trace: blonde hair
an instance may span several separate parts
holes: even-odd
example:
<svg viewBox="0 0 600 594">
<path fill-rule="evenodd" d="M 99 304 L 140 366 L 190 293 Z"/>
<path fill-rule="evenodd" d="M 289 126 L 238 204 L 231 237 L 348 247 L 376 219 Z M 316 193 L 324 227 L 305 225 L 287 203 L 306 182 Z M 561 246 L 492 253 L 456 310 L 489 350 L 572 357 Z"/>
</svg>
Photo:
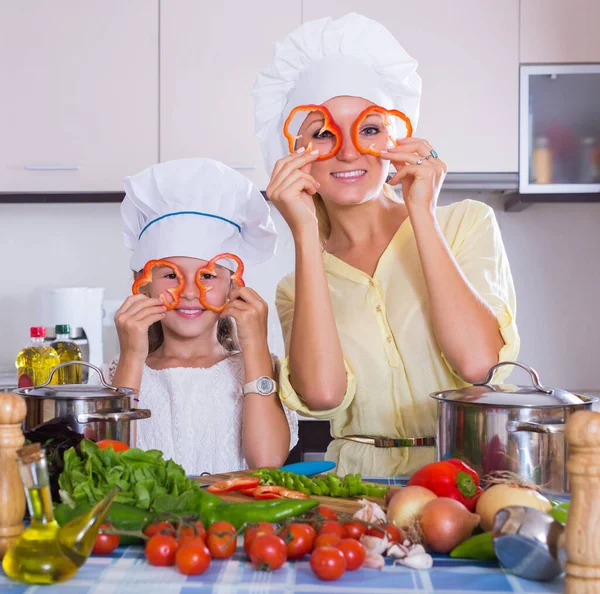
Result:
<svg viewBox="0 0 600 594">
<path fill-rule="evenodd" d="M 318 223 L 319 235 L 321 246 L 323 249 L 331 234 L 331 222 L 324 202 L 321 196 L 317 192 L 313 197 L 316 211 L 316 215 Z M 389 184 L 385 183 L 383 186 L 383 194 L 391 201 L 399 203 L 401 200 L 394 190 Z"/>
</svg>

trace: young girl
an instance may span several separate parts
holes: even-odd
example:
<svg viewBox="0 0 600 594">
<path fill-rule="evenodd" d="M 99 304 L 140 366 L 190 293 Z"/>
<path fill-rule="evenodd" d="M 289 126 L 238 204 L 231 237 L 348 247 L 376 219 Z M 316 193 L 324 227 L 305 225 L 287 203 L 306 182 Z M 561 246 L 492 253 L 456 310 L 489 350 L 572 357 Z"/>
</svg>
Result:
<svg viewBox="0 0 600 594">
<path fill-rule="evenodd" d="M 221 314 L 201 306 L 197 273 L 213 257 L 226 252 L 237 256 L 247 265 L 265 261 L 274 254 L 277 235 L 263 196 L 244 176 L 218 162 L 206 159 L 186 159 L 157 164 L 125 180 L 126 196 L 121 207 L 126 247 L 133 251 L 131 265 L 137 279 L 149 260 L 166 260 L 165 265 L 154 267 L 150 281 L 139 294 L 128 297 L 115 316 L 121 355 L 110 364 L 112 384 L 140 389 L 140 406 L 151 409 L 152 417 L 137 423 L 137 447 L 159 450 L 182 465 L 189 474 L 214 473 L 264 466 L 281 466 L 297 440 L 297 416 L 282 405 L 277 394 L 278 362 L 269 352 L 267 340 L 267 305 L 254 290 L 230 282 L 238 264 L 230 259 L 217 261 L 214 272 L 200 273 L 198 279 L 206 288 L 206 304 L 217 307 L 228 302 Z M 173 291 L 184 280 L 177 307 L 173 308 Z"/>
</svg>

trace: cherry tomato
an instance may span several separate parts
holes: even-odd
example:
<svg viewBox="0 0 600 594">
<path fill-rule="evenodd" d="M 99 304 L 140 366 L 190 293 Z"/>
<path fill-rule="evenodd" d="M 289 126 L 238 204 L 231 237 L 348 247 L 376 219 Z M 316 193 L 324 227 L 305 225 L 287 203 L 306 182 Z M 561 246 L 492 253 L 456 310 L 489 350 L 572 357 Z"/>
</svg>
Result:
<svg viewBox="0 0 600 594">
<path fill-rule="evenodd" d="M 180 534 L 178 540 L 179 547 L 190 542 L 200 542 L 206 544 L 205 535 L 201 536 L 191 527 L 184 527 L 180 529 Z"/>
<path fill-rule="evenodd" d="M 216 531 L 209 532 L 206 543 L 211 554 L 214 559 L 226 559 L 231 557 L 235 553 L 237 540 L 235 529 L 232 530 Z"/>
<path fill-rule="evenodd" d="M 285 529 L 281 535 L 286 543 L 287 555 L 288 559 L 299 559 L 303 557 L 311 551 L 316 537 L 316 532 L 309 524 L 298 523 L 291 524 Z"/>
<path fill-rule="evenodd" d="M 319 505 L 317 509 L 318 513 L 322 516 L 328 519 L 335 520 L 339 519 L 338 518 L 337 513 L 331 508 L 323 505 Z"/>
<path fill-rule="evenodd" d="M 342 539 L 336 534 L 329 533 L 325 534 L 319 534 L 314 541 L 313 548 L 325 546 L 337 546 Z"/>
<path fill-rule="evenodd" d="M 149 537 L 151 537 L 157 534 L 164 533 L 175 536 L 176 532 L 174 526 L 170 523 L 165 521 L 161 521 L 161 522 L 149 525 L 144 530 L 144 534 Z"/>
<path fill-rule="evenodd" d="M 403 539 L 400 530 L 393 524 L 388 523 L 381 526 L 381 528 L 377 528 L 371 527 L 368 532 L 369 535 L 374 536 L 379 538 L 383 538 L 385 533 L 386 533 L 390 541 L 398 542 L 402 542 Z"/>
<path fill-rule="evenodd" d="M 255 537 L 250 548 L 250 558 L 254 567 L 261 570 L 273 571 L 281 567 L 286 562 L 286 546 L 282 538 L 274 534 L 266 534 Z"/>
<path fill-rule="evenodd" d="M 273 524 L 266 522 L 260 522 L 255 525 L 252 525 L 245 530 L 244 537 L 244 549 L 248 558 L 250 555 L 250 548 L 253 541 L 256 537 L 260 535 L 271 534 L 275 534 L 275 528 Z"/>
<path fill-rule="evenodd" d="M 352 538 L 342 539 L 337 546 L 338 549 L 342 551 L 346 559 L 346 567 L 349 572 L 357 569 L 363 565 L 366 555 L 364 547 L 360 542 Z"/>
<path fill-rule="evenodd" d="M 170 566 L 175 564 L 176 554 L 178 548 L 178 544 L 174 537 L 166 534 L 156 534 L 147 541 L 145 548 L 145 554 L 146 558 L 151 565 L 160 566 Z"/>
<path fill-rule="evenodd" d="M 218 521 L 209 526 L 207 533 L 207 537 L 213 533 L 221 533 L 230 532 L 235 533 L 236 531 L 235 527 L 231 523 L 224 521 Z"/>
<path fill-rule="evenodd" d="M 359 522 L 346 522 L 343 524 L 344 534 L 344 538 L 351 538 L 356 540 L 360 540 L 360 537 L 367 534 L 369 529 L 367 525 Z"/>
<path fill-rule="evenodd" d="M 315 548 L 310 557 L 310 565 L 312 570 L 317 577 L 322 580 L 330 581 L 339 579 L 345 572 L 347 563 L 344 553 L 339 549 L 334 547 L 324 546 Z"/>
<path fill-rule="evenodd" d="M 211 561 L 210 553 L 206 545 L 200 542 L 191 542 L 182 546 L 177 552 L 175 557 L 177 568 L 180 573 L 187 575 L 198 575 L 204 573 L 210 565 Z"/>
<path fill-rule="evenodd" d="M 340 537 L 340 539 L 344 537 L 344 529 L 342 525 L 336 521 L 330 520 L 326 520 L 319 531 L 319 535 L 324 534 L 335 534 Z"/>
<path fill-rule="evenodd" d="M 130 446 L 120 441 L 107 439 L 105 440 L 97 441 L 96 445 L 101 449 L 107 449 L 111 446 L 115 452 L 120 452 L 128 450 Z"/>
<path fill-rule="evenodd" d="M 205 539 L 206 535 L 206 530 L 201 520 L 198 520 L 195 525 L 197 533 L 197 536 L 201 537 Z"/>
<path fill-rule="evenodd" d="M 95 554 L 105 555 L 110 553 L 114 551 L 119 544 L 119 535 L 115 534 L 104 534 L 98 533 L 96 538 L 92 552 Z M 107 523 L 103 525 L 101 525 L 100 529 L 107 529 L 110 527 Z"/>
</svg>

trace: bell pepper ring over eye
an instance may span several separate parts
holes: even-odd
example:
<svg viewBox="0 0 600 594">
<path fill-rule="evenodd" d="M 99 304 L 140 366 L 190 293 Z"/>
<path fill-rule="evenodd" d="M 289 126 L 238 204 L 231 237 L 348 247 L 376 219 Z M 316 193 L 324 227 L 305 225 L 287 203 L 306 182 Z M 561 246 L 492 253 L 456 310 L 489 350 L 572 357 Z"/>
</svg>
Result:
<svg viewBox="0 0 600 594">
<path fill-rule="evenodd" d="M 335 156 L 341 148 L 342 144 L 342 132 L 338 125 L 335 123 L 331 114 L 327 108 L 321 105 L 308 104 L 295 107 L 290 113 L 285 122 L 283 129 L 284 135 L 288 141 L 288 146 L 290 153 L 295 152 L 295 143 L 302 136 L 294 136 L 289 131 L 289 126 L 295 115 L 299 112 L 305 111 L 312 112 L 316 111 L 322 113 L 324 118 L 324 123 L 322 127 L 319 131 L 319 135 L 326 131 L 333 134 L 335 138 L 335 143 L 332 149 L 328 153 L 318 155 L 317 161 L 321 161 L 329 159 Z M 310 142 L 308 148 L 309 151 L 313 148 Z"/>
<path fill-rule="evenodd" d="M 374 105 L 363 110 L 354 123 L 352 127 L 352 141 L 356 149 L 361 153 L 380 157 L 380 150 L 376 149 L 373 145 L 366 147 L 362 146 L 359 139 L 360 127 L 368 116 L 373 114 L 378 113 L 384 116 L 384 124 L 387 128 L 391 123 L 390 117 L 396 117 L 400 119 L 405 123 L 407 132 L 405 137 L 408 138 L 412 136 L 413 132 L 413 128 L 410 119 L 402 112 L 398 110 L 389 110 L 379 106 Z M 398 139 L 388 135 L 389 140 L 395 145 L 398 146 Z"/>
<path fill-rule="evenodd" d="M 199 290 L 199 299 L 200 303 L 204 308 L 217 313 L 222 313 L 227 305 L 227 302 L 220 306 L 211 305 L 206 300 L 207 294 L 212 288 L 205 285 L 202 279 L 202 275 L 207 274 L 215 276 L 215 267 L 218 260 L 225 259 L 230 259 L 235 261 L 238 265 L 235 273 L 231 276 L 231 280 L 239 287 L 244 287 L 245 285 L 243 278 L 244 269 L 244 265 L 241 259 L 236 255 L 228 253 L 224 253 L 218 255 L 213 258 L 203 267 L 198 270 L 195 278 L 196 284 Z"/>
<path fill-rule="evenodd" d="M 185 280 L 179 268 L 174 264 L 166 260 L 150 260 L 145 265 L 143 269 L 142 274 L 139 278 L 135 280 L 132 286 L 132 292 L 135 296 L 140 293 L 140 289 L 153 282 L 152 273 L 153 269 L 157 267 L 167 267 L 173 271 L 177 278 L 178 282 L 177 286 L 165 290 L 170 294 L 173 300 L 172 302 L 167 302 L 165 298 L 164 306 L 169 310 L 173 310 L 179 305 L 180 297 L 185 285 Z"/>
</svg>

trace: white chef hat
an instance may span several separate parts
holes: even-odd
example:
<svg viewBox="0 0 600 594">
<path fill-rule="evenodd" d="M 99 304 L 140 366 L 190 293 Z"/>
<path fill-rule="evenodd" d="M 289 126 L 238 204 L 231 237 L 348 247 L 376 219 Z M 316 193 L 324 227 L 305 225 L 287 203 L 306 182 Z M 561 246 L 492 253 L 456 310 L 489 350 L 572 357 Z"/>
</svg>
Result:
<svg viewBox="0 0 600 594">
<path fill-rule="evenodd" d="M 255 102 L 255 125 L 268 173 L 272 171 L 276 161 L 289 153 L 287 142 L 283 134 L 283 125 L 290 112 L 299 105 L 320 104 L 336 96 L 352 96 L 361 97 L 387 109 L 397 109 L 409 116 L 414 130 L 417 125 L 421 92 L 421 78 L 416 72 L 418 63 L 402 47 L 394 37 L 382 24 L 355 13 L 350 13 L 336 20 L 329 17 L 307 22 L 276 43 L 274 57 L 266 68 L 258 75 L 253 91 Z M 309 114 L 305 112 L 296 116 L 290 126 L 290 132 L 295 136 L 304 118 Z"/>
<path fill-rule="evenodd" d="M 235 254 L 248 264 L 257 264 L 270 258 L 275 252 L 277 235 L 268 205 L 259 191 L 245 176 L 217 161 L 203 158 L 190 158 L 161 163 L 150 167 L 135 175 L 124 178 L 126 194 L 121 207 L 125 244 L 132 252 L 130 264 L 132 270 L 139 272 L 149 260 L 180 256 L 185 256 L 208 260 L 221 253 L 227 252 Z"/>
</svg>

